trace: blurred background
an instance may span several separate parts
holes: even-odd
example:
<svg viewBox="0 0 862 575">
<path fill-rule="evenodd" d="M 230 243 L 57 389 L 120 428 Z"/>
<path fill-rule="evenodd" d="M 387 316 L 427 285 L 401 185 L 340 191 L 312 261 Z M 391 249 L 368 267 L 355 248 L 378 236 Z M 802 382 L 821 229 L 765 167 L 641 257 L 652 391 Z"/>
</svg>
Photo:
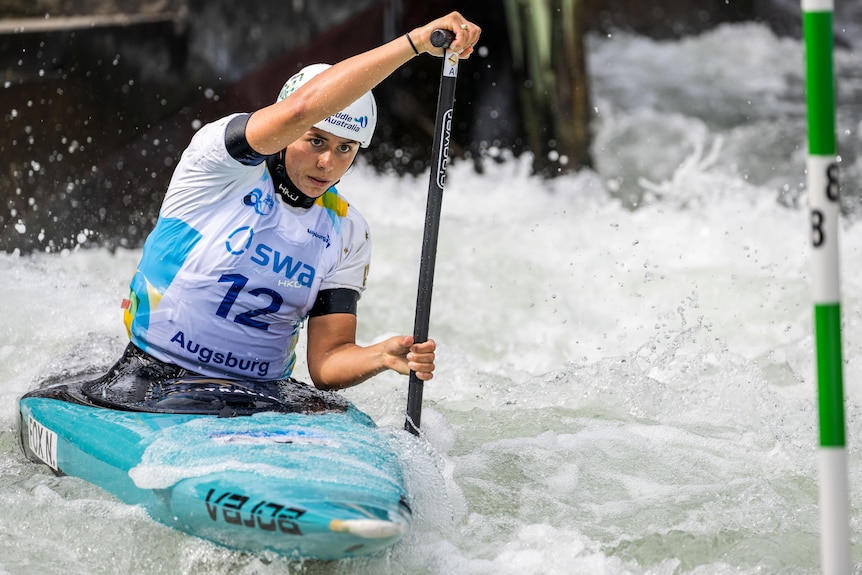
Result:
<svg viewBox="0 0 862 575">
<path fill-rule="evenodd" d="M 531 153 L 533 172 L 549 178 L 591 165 L 589 79 L 584 52 L 584 36 L 628 31 L 658 39 L 695 34 L 727 22 L 756 21 L 766 23 L 776 34 L 799 37 L 801 20 L 798 0 L 560 0 L 462 0 L 458 1 L 362 0 L 252 0 L 242 3 L 219 0 L 0 0 L 0 110 L 5 128 L 0 135 L 1 251 L 56 251 L 80 245 L 138 247 L 152 227 L 175 162 L 194 131 L 204 123 L 235 111 L 251 111 L 272 102 L 284 80 L 305 64 L 339 60 L 396 37 L 434 17 L 456 9 L 485 29 L 478 53 L 463 70 L 458 86 L 453 149 L 456 161 L 471 161 L 479 172 L 506 152 L 516 156 Z M 361 157 L 381 172 L 417 175 L 428 167 L 440 62 L 425 56 L 411 61 L 376 90 L 381 116 L 375 142 Z M 862 10 L 848 2 L 837 2 L 837 20 L 860 22 Z M 852 34 L 836 29 L 837 43 L 850 43 Z"/>
</svg>

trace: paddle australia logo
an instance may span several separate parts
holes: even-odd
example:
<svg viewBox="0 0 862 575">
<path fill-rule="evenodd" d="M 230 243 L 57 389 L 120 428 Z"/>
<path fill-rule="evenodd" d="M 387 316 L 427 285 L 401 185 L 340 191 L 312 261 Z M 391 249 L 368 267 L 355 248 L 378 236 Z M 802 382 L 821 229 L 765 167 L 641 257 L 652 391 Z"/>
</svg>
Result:
<svg viewBox="0 0 862 575">
<path fill-rule="evenodd" d="M 210 489 L 205 500 L 206 511 L 212 521 L 217 522 L 222 521 L 229 524 L 271 532 L 280 532 L 292 535 L 303 535 L 297 523 L 298 519 L 305 514 L 305 510 L 292 507 L 276 502 L 259 499 L 253 499 L 241 493 Z"/>
<path fill-rule="evenodd" d="M 369 122 L 369 118 L 366 116 L 357 117 L 355 118 L 349 114 L 343 112 L 339 112 L 323 120 L 326 121 L 325 122 L 334 126 L 344 128 L 353 132 L 358 132 L 368 126 Z"/>
<path fill-rule="evenodd" d="M 285 278 L 278 282 L 279 287 L 296 288 L 307 288 L 311 286 L 316 275 L 316 269 L 312 266 L 261 241 L 256 241 L 254 229 L 249 226 L 242 226 L 232 231 L 228 236 L 225 242 L 226 249 L 231 255 L 240 256 L 249 253 L 249 262 Z M 308 231 L 328 243 L 327 237 Z"/>
</svg>

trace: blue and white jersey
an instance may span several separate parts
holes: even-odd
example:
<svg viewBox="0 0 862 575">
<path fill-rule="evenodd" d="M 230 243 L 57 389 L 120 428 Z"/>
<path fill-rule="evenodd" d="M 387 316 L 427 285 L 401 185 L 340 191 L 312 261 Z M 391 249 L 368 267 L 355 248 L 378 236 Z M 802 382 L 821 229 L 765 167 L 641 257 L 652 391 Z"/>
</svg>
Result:
<svg viewBox="0 0 862 575">
<path fill-rule="evenodd" d="M 295 359 L 294 351 L 302 324 L 321 289 L 347 288 L 362 293 L 370 260 L 371 244 L 366 220 L 331 187 L 308 209 L 287 205 L 276 192 L 266 162 L 248 166 L 231 157 L 225 143 L 225 129 L 233 115 L 199 129 L 182 156 L 167 191 L 156 226 L 146 240 L 140 264 L 131 283 L 130 304 L 124 316 L 132 343 L 156 358 L 205 375 L 256 380 L 276 379 L 290 375 Z"/>
</svg>

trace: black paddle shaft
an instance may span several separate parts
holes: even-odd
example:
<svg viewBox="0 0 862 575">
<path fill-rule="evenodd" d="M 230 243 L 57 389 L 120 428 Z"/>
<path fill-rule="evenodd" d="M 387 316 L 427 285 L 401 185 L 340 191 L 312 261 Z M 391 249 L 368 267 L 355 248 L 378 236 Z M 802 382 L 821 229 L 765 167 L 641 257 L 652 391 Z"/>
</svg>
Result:
<svg viewBox="0 0 862 575">
<path fill-rule="evenodd" d="M 432 150 L 432 164 L 427 201 L 425 225 L 420 264 L 417 300 L 413 335 L 414 343 L 422 343 L 428 339 L 432 293 L 443 190 L 448 160 L 458 62 L 457 55 L 444 53 L 435 122 L 435 129 Z M 405 429 L 415 435 L 419 434 L 424 382 L 417 377 L 415 372 L 411 370 L 410 374 Z M 447 48 L 456 36 L 448 30 L 435 30 L 430 37 L 434 47 Z"/>
</svg>

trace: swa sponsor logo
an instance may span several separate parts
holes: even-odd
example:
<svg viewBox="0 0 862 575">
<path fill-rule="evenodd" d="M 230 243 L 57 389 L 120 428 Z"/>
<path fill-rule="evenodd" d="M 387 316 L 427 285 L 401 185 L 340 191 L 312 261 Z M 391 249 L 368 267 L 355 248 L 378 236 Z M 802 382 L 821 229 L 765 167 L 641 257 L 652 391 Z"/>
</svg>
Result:
<svg viewBox="0 0 862 575">
<path fill-rule="evenodd" d="M 251 247 L 254 237 L 254 230 L 249 226 L 243 226 L 236 229 L 229 234 L 225 243 L 227 251 L 231 254 L 237 256 L 241 255 Z"/>
<path fill-rule="evenodd" d="M 311 286 L 316 275 L 316 269 L 312 266 L 264 243 L 256 241 L 254 230 L 249 226 L 242 226 L 231 232 L 225 242 L 226 249 L 231 255 L 240 256 L 250 252 L 249 261 L 263 268 L 270 269 L 275 273 L 291 281 L 285 283 L 279 282 L 279 285 L 298 288 Z"/>
</svg>

